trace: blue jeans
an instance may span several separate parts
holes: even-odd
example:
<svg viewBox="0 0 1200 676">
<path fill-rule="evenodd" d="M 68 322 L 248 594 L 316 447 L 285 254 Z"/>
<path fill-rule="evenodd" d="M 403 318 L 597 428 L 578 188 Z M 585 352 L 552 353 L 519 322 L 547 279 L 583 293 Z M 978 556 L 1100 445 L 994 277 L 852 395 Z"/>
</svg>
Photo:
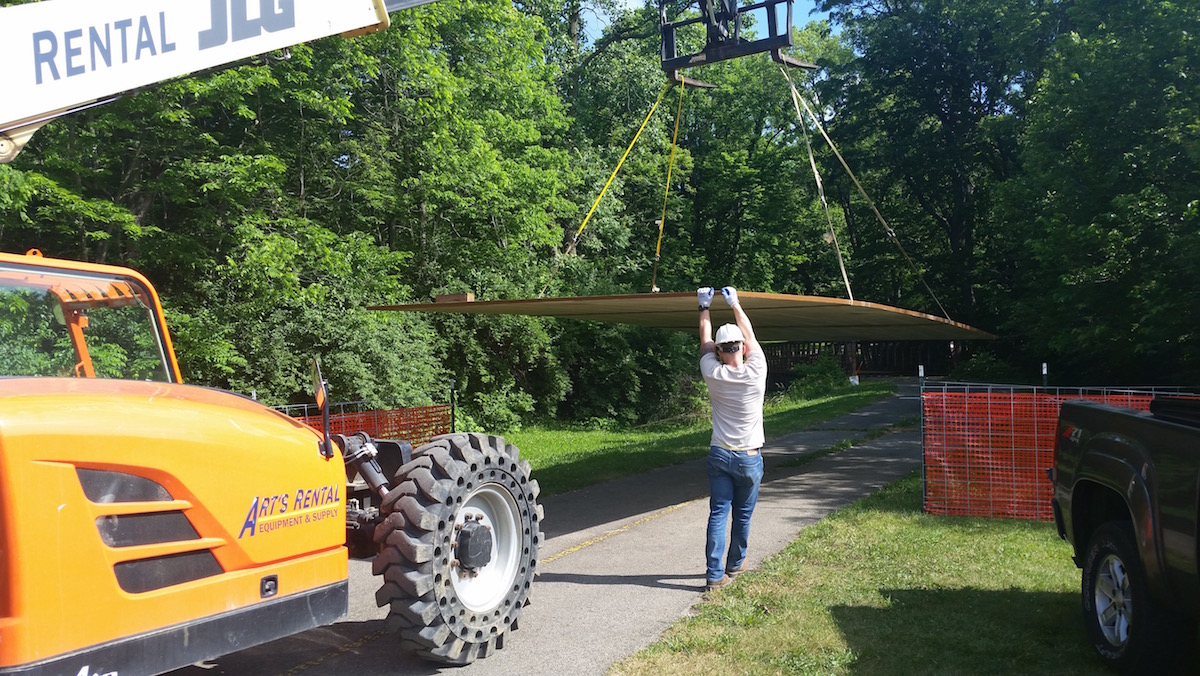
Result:
<svg viewBox="0 0 1200 676">
<path fill-rule="evenodd" d="M 719 581 L 727 570 L 735 569 L 743 563 L 746 556 L 751 516 L 756 504 L 764 469 L 761 450 L 751 455 L 745 452 L 736 452 L 717 446 L 711 446 L 707 460 L 707 471 L 710 488 L 710 513 L 707 531 L 707 566 L 706 577 L 708 581 Z M 732 510 L 733 523 L 728 557 L 724 566 L 726 526 Z"/>
</svg>

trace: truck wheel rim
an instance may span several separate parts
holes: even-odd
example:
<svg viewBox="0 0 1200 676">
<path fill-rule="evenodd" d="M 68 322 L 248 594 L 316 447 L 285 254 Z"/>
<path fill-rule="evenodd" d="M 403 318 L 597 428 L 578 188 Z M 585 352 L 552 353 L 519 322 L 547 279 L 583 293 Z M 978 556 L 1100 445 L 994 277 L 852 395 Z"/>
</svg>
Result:
<svg viewBox="0 0 1200 676">
<path fill-rule="evenodd" d="M 1125 646 L 1129 638 L 1130 624 L 1132 613 L 1132 599 L 1130 595 L 1130 581 L 1122 561 L 1119 557 L 1110 554 L 1101 561 L 1097 578 L 1093 591 L 1095 611 L 1100 629 L 1107 641 L 1115 647 Z"/>
<path fill-rule="evenodd" d="M 520 565 L 521 543 L 520 513 L 515 500 L 507 489 L 498 484 L 489 483 L 481 486 L 468 498 L 457 516 L 456 523 L 460 524 L 473 517 L 489 529 L 493 538 L 492 558 L 487 564 L 472 571 L 461 569 L 451 576 L 452 585 L 459 600 L 466 608 L 476 612 L 488 611 L 500 603 L 512 587 Z"/>
</svg>

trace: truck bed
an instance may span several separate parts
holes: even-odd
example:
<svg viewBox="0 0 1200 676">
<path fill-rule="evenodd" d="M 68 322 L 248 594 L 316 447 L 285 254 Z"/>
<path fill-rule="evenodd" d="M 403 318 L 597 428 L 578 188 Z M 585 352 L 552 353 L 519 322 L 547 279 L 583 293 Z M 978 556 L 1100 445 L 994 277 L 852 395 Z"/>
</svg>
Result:
<svg viewBox="0 0 1200 676">
<path fill-rule="evenodd" d="M 1158 396 L 1151 402 L 1150 409 L 1151 414 L 1156 418 L 1170 422 L 1196 427 L 1200 427 L 1200 400 L 1192 397 Z"/>
</svg>

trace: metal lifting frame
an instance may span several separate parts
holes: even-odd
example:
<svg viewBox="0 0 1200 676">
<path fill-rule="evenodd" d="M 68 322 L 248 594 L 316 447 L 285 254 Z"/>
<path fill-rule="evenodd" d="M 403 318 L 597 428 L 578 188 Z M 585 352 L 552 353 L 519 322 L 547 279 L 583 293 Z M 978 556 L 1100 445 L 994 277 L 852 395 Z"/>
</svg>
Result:
<svg viewBox="0 0 1200 676">
<path fill-rule="evenodd" d="M 700 16 L 668 22 L 665 0 L 660 0 L 661 64 L 669 79 L 676 83 L 709 88 L 713 85 L 681 76 L 679 70 L 769 51 L 773 60 L 788 66 L 815 70 L 815 65 L 799 61 L 783 54 L 781 49 L 792 46 L 792 0 L 763 0 L 739 7 L 736 0 L 699 0 Z M 706 30 L 706 46 L 701 52 L 680 56 L 677 52 L 676 30 L 687 25 L 704 23 Z M 760 9 L 766 9 L 767 36 L 754 40 L 745 40 L 742 36 L 742 15 Z M 780 23 L 776 10 L 780 3 L 786 4 L 786 20 Z"/>
</svg>

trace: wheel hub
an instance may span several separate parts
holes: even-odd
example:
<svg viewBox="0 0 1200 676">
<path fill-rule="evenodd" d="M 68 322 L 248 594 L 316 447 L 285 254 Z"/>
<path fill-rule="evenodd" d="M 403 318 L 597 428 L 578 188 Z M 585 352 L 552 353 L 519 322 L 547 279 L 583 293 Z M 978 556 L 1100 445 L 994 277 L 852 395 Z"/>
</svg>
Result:
<svg viewBox="0 0 1200 676">
<path fill-rule="evenodd" d="M 452 542 L 455 553 L 455 573 L 449 580 L 460 603 L 467 609 L 474 612 L 493 612 L 512 590 L 512 586 L 522 566 L 522 543 L 521 514 L 511 488 L 496 482 L 486 482 L 473 487 L 473 491 L 463 502 L 463 506 Z"/>
<path fill-rule="evenodd" d="M 457 535 L 455 551 L 461 569 L 472 571 L 487 565 L 492 559 L 493 541 L 491 529 L 486 525 L 477 520 L 467 519 L 461 526 Z"/>
</svg>

